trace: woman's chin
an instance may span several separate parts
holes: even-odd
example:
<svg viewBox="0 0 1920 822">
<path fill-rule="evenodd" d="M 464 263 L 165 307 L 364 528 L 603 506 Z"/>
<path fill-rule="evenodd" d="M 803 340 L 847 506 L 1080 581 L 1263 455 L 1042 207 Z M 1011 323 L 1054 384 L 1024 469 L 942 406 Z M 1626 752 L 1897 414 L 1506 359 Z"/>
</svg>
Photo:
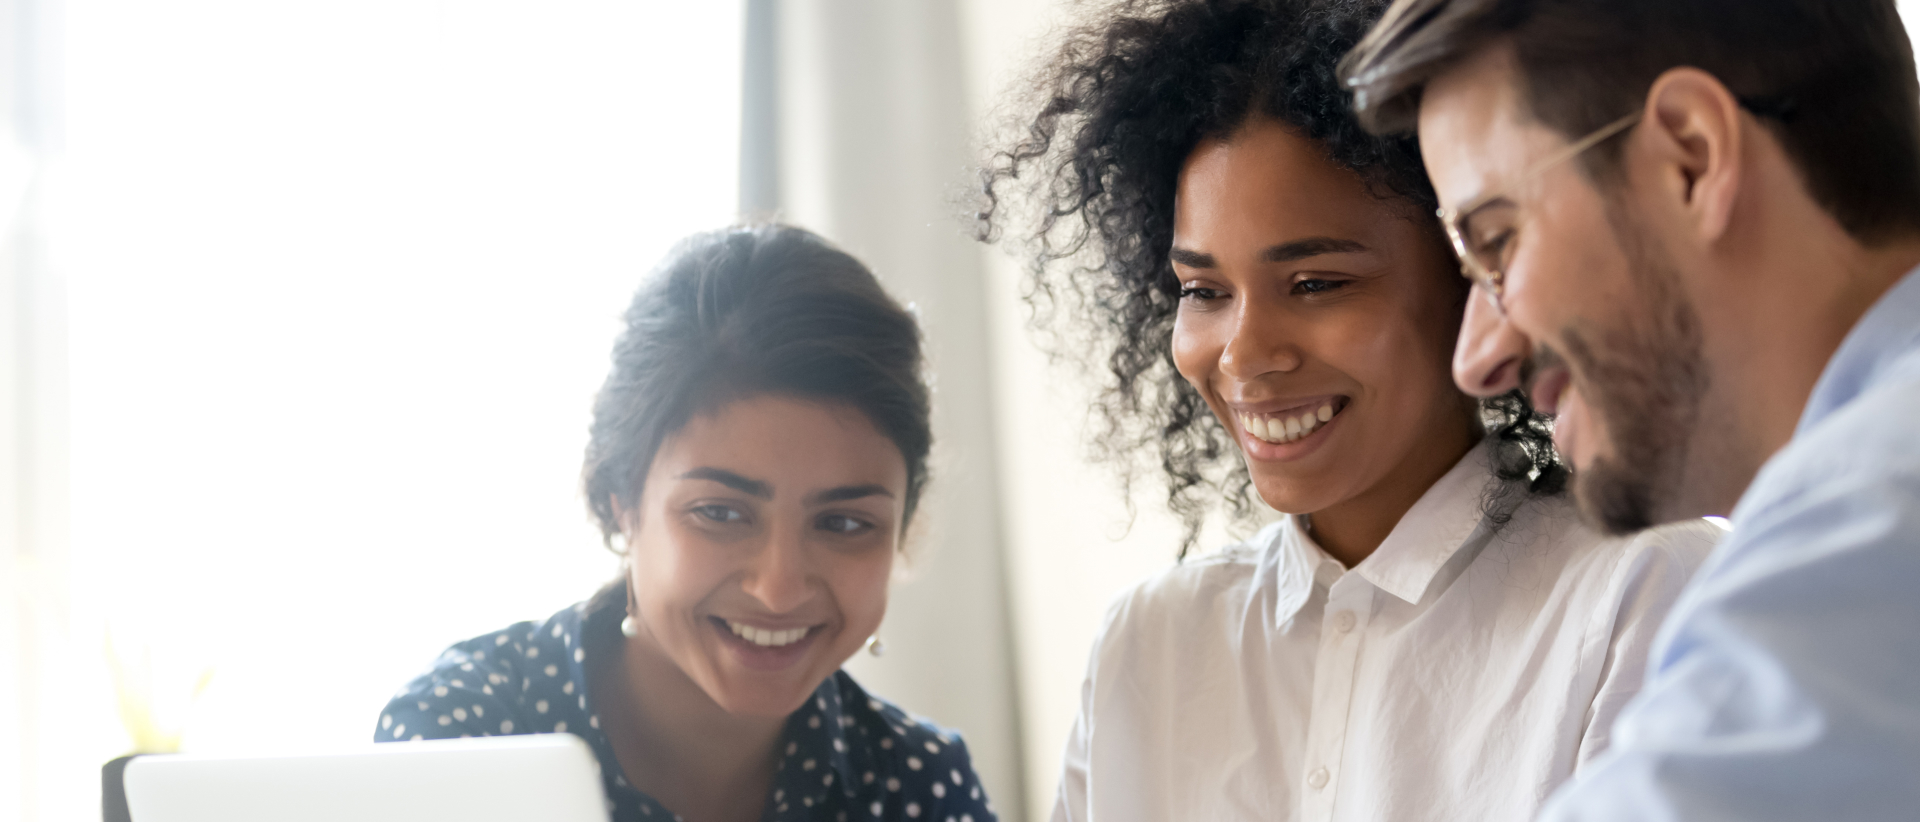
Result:
<svg viewBox="0 0 1920 822">
<path fill-rule="evenodd" d="M 823 626 L 800 640 L 778 647 L 762 646 L 726 631 L 716 632 L 716 645 L 710 649 L 716 681 L 706 687 L 709 697 L 732 715 L 772 718 L 783 717 L 798 709 L 845 658 L 831 658 L 835 652 L 833 630 L 828 626 Z"/>
<path fill-rule="evenodd" d="M 722 709 L 732 716 L 775 719 L 787 716 L 800 708 L 813 694 L 826 675 L 816 678 L 797 674 L 781 677 L 769 677 L 762 674 L 745 674 L 737 669 L 723 672 L 712 683 L 703 683 L 703 690 Z"/>
<path fill-rule="evenodd" d="M 1254 478 L 1255 491 L 1265 505 L 1281 513 L 1293 515 L 1305 515 L 1325 508 L 1333 503 L 1332 495 L 1328 494 L 1328 485 L 1305 482 L 1294 476 L 1264 478 L 1256 474 Z"/>
</svg>

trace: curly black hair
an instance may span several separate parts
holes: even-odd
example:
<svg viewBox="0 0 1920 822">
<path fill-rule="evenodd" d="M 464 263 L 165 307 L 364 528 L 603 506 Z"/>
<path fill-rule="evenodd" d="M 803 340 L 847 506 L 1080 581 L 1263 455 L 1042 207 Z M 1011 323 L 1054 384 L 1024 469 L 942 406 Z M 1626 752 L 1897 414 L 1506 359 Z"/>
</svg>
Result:
<svg viewBox="0 0 1920 822">
<path fill-rule="evenodd" d="M 981 169 L 975 236 L 986 243 L 1002 241 L 1009 223 L 1019 225 L 1012 238 L 1028 269 L 1025 291 L 1033 329 L 1049 337 L 1054 356 L 1091 352 L 1081 364 L 1106 372 L 1094 410 L 1100 428 L 1093 443 L 1096 456 L 1121 468 L 1122 481 L 1130 485 L 1141 455 L 1157 452 L 1170 508 L 1186 525 L 1180 556 L 1186 556 L 1215 501 L 1223 497 L 1237 519 L 1252 512 L 1251 479 L 1229 432 L 1175 368 L 1170 342 L 1181 289 L 1169 261 L 1178 173 L 1201 140 L 1228 136 L 1256 113 L 1290 124 L 1321 144 L 1333 161 L 1358 173 L 1377 196 L 1410 201 L 1416 214 L 1433 215 L 1438 200 L 1425 174 L 1415 137 L 1371 135 L 1360 126 L 1334 68 L 1385 9 L 1385 0 L 1122 0 L 1110 6 L 1085 9 L 1092 23 L 1068 32 L 1060 49 L 1027 91 L 1030 116 Z M 1568 475 L 1551 444 L 1550 423 L 1516 392 L 1482 402 L 1498 477 L 1485 507 L 1500 522 L 1514 493 L 1559 494 Z"/>
</svg>

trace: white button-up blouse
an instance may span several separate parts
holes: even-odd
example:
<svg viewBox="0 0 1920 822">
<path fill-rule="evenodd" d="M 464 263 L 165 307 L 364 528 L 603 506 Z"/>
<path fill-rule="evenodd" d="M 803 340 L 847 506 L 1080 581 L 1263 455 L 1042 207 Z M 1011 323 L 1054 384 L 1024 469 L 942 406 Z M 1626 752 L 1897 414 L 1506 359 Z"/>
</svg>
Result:
<svg viewBox="0 0 1920 822">
<path fill-rule="evenodd" d="M 1668 608 L 1721 532 L 1702 520 L 1610 540 L 1583 526 L 1566 497 L 1524 499 L 1503 526 L 1482 514 L 1485 491 L 1493 481 L 1483 444 L 1427 491 L 1373 554 L 1350 571 L 1317 547 L 1297 517 L 1274 523 L 1246 542 L 1184 563 L 1144 582 L 1115 601 L 1094 647 L 1053 820 L 1112 822 L 1183 820 L 1419 820 L 1488 822 L 1529 820 L 1549 793 L 1606 745 L 1613 716 L 1639 688 L 1652 638 Z"/>
</svg>

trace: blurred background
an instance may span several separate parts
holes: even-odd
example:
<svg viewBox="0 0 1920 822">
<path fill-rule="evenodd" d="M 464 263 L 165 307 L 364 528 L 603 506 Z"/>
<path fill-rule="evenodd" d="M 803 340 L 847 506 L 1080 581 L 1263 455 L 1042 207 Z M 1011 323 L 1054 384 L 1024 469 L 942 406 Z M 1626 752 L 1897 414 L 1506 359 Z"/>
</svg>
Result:
<svg viewBox="0 0 1920 822">
<path fill-rule="evenodd" d="M 619 313 L 643 274 L 680 236 L 748 217 L 777 217 L 821 232 L 863 258 L 920 317 L 929 337 L 936 390 L 936 479 L 883 631 L 889 654 L 849 664 L 870 689 L 963 732 L 1004 820 L 1045 819 L 1089 644 L 1112 595 L 1172 561 L 1178 533 L 1146 487 L 1129 506 L 1109 472 L 1082 460 L 1088 389 L 1033 346 L 1013 260 L 967 240 L 963 206 L 970 174 L 1008 92 L 1084 7 L 1060 0 L 0 0 L 0 820 L 97 820 L 101 762 L 134 750 L 245 751 L 364 742 L 386 697 L 452 642 L 582 600 L 617 569 L 589 523 L 577 484 L 591 397 L 603 377 Z"/>
</svg>

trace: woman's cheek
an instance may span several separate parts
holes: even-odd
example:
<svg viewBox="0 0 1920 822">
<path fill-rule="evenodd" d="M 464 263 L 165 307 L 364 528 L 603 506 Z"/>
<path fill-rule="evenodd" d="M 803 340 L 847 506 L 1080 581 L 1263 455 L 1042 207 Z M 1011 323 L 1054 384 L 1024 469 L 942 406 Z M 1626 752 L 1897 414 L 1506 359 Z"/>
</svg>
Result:
<svg viewBox="0 0 1920 822">
<path fill-rule="evenodd" d="M 886 611 L 895 552 L 890 549 L 882 548 L 856 559 L 846 575 L 847 585 L 839 598 L 850 630 L 862 641 L 877 629 L 884 617 Z"/>
<path fill-rule="evenodd" d="M 1217 359 L 1219 347 L 1210 345 L 1201 332 L 1204 324 L 1198 321 L 1186 311 L 1180 311 L 1176 315 L 1171 341 L 1172 352 L 1176 367 L 1182 377 L 1197 388 L 1202 388 Z"/>
</svg>

